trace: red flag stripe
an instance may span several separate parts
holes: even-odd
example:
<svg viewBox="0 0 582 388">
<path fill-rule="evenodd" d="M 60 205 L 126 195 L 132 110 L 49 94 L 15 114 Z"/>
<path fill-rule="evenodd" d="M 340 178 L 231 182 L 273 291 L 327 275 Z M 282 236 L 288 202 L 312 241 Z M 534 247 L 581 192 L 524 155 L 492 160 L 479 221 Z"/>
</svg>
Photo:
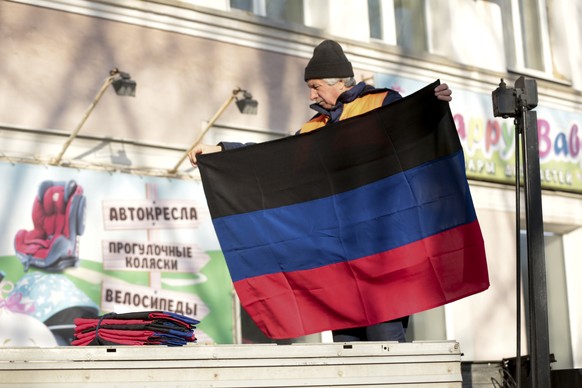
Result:
<svg viewBox="0 0 582 388">
<path fill-rule="evenodd" d="M 271 338 L 290 338 L 333 329 L 371 325 L 439 306 L 488 289 L 489 283 L 482 237 L 478 221 L 470 223 L 393 250 L 351 261 L 309 270 L 272 274 L 242 280 L 234 283 L 237 293 L 242 301 L 246 301 L 243 306 L 261 330 Z"/>
</svg>

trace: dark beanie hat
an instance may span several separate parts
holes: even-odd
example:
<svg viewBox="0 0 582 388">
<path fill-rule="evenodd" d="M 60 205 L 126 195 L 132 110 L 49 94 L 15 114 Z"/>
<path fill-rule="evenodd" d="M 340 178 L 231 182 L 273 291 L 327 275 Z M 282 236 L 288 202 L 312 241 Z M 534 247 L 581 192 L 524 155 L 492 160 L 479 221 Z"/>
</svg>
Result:
<svg viewBox="0 0 582 388">
<path fill-rule="evenodd" d="M 337 78 L 353 77 L 354 73 L 353 72 L 352 66 L 345 55 L 341 47 L 337 42 L 330 40 L 325 40 L 315 47 L 312 57 L 305 68 L 305 81 L 312 79 Z"/>
</svg>

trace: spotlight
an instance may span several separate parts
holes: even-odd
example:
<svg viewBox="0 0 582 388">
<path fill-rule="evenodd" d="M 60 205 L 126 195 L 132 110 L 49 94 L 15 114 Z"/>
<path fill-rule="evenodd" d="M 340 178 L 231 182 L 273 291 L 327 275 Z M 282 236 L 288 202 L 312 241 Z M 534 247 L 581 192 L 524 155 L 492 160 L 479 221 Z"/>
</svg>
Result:
<svg viewBox="0 0 582 388">
<path fill-rule="evenodd" d="M 258 101 L 252 99 L 252 94 L 245 90 L 239 90 L 243 95 L 242 99 L 236 98 L 236 104 L 239 110 L 243 114 L 257 114 L 258 108 Z M 235 93 L 235 95 L 237 94 L 239 93 Z"/>
<path fill-rule="evenodd" d="M 110 73 L 110 75 L 115 77 L 112 82 L 112 85 L 117 95 L 124 96 L 128 96 L 135 97 L 136 83 L 130 76 L 128 73 L 119 71 L 116 67 Z"/>
</svg>

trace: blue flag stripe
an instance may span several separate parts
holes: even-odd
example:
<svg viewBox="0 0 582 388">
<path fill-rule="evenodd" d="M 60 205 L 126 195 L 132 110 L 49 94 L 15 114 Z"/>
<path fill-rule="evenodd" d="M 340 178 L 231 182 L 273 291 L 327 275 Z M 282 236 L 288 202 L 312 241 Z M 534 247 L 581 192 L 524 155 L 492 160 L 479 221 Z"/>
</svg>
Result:
<svg viewBox="0 0 582 388">
<path fill-rule="evenodd" d="M 461 150 L 454 154 L 344 193 L 284 207 L 218 218 L 213 220 L 233 281 L 268 274 L 316 268 L 335 263 L 352 260 L 397 248 L 452 228 L 472 222 L 476 217 L 465 175 L 464 157 Z"/>
</svg>

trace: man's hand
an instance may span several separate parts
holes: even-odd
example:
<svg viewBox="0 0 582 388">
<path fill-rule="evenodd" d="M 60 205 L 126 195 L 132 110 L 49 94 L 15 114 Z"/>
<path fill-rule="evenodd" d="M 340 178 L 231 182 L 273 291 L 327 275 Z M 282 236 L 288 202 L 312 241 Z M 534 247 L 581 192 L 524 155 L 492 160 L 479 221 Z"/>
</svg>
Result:
<svg viewBox="0 0 582 388">
<path fill-rule="evenodd" d="M 452 99 L 452 91 L 448 86 L 446 83 L 442 83 L 435 88 L 435 95 L 438 99 L 443 101 L 450 102 Z"/>
<path fill-rule="evenodd" d="M 222 147 L 218 145 L 199 144 L 193 148 L 188 154 L 188 157 L 190 161 L 192 166 L 195 167 L 197 166 L 197 155 L 218 152 L 222 151 Z"/>
</svg>

